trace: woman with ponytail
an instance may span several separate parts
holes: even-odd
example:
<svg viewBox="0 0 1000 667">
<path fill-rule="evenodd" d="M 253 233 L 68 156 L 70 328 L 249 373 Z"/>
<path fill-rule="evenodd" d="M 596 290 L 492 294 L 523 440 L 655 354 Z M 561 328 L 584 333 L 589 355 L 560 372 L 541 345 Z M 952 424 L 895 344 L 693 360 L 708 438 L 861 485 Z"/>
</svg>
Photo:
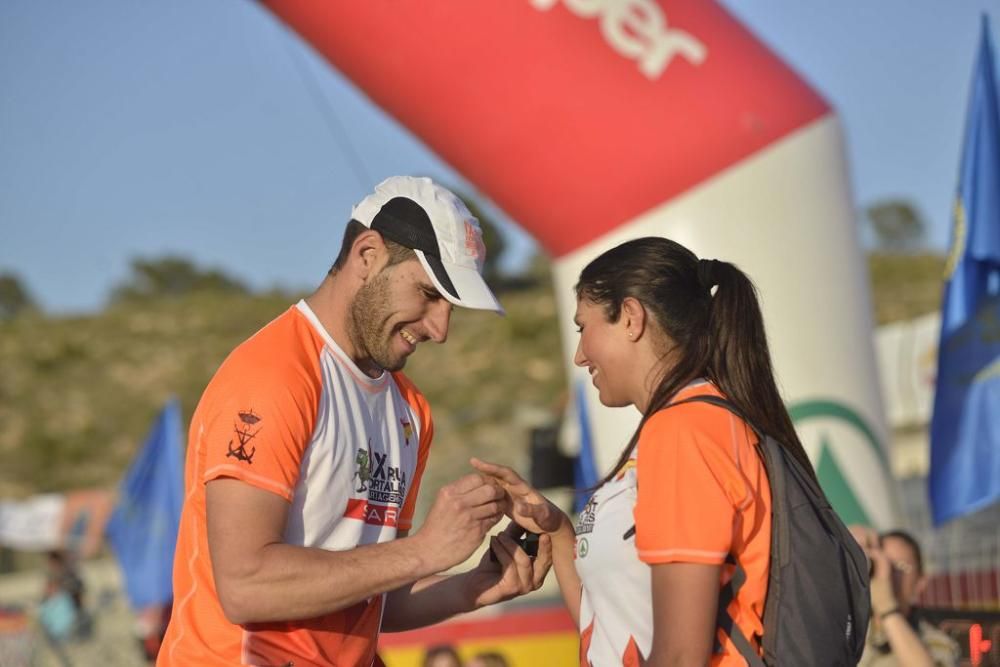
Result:
<svg viewBox="0 0 1000 667">
<path fill-rule="evenodd" d="M 761 313 L 753 284 L 738 268 L 724 261 L 701 259 L 679 244 L 659 236 L 629 241 L 597 257 L 582 272 L 577 285 L 576 323 L 581 334 L 574 363 L 587 369 L 604 405 L 611 407 L 635 406 L 643 415 L 613 470 L 601 481 L 573 529 L 570 519 L 509 468 L 476 460 L 473 465 L 508 489 L 509 515 L 527 530 L 551 534 L 556 573 L 566 603 L 581 632 L 581 665 L 745 665 L 728 634 L 718 629 L 720 604 L 759 652 L 770 555 L 770 490 L 764 467 L 755 450 L 756 439 L 750 426 L 727 410 L 702 402 L 679 403 L 696 396 L 722 396 L 734 404 L 757 428 L 783 443 L 811 470 L 775 383 Z"/>
</svg>

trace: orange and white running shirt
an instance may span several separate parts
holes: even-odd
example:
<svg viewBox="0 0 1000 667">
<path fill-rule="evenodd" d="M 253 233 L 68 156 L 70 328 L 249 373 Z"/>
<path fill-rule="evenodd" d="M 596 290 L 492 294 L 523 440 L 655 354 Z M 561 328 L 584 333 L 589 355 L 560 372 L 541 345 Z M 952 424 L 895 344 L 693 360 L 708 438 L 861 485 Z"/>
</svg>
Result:
<svg viewBox="0 0 1000 667">
<path fill-rule="evenodd" d="M 336 551 L 394 539 L 398 530 L 408 530 L 432 435 L 430 412 L 425 399 L 401 373 L 384 373 L 376 380 L 363 374 L 328 334 L 304 300 L 285 312 L 233 351 L 210 382 L 192 418 L 185 470 L 186 491 L 174 567 L 174 610 L 157 662 L 162 666 L 225 665 L 372 666 L 385 601 L 382 595 L 323 617 L 292 622 L 236 625 L 226 619 L 216 593 L 206 535 L 205 487 L 208 482 L 223 477 L 234 478 L 280 496 L 289 502 L 284 542 Z"/>
<path fill-rule="evenodd" d="M 653 637 L 651 566 L 668 563 L 723 564 L 719 589 L 731 579 L 735 566 L 725 563 L 730 553 L 746 572 L 747 580 L 727 609 L 754 646 L 759 646 L 768 574 L 770 543 L 770 490 L 763 465 L 755 450 L 756 438 L 744 422 L 724 409 L 712 405 L 695 403 L 666 408 L 647 420 L 631 459 L 613 480 L 600 487 L 587 504 L 576 527 L 576 567 L 583 585 L 580 613 L 582 667 L 638 666 L 650 653 Z M 730 641 L 720 630 L 709 665 L 746 665 Z M 721 395 L 713 385 L 700 380 L 678 392 L 675 401 L 698 395 Z"/>
</svg>

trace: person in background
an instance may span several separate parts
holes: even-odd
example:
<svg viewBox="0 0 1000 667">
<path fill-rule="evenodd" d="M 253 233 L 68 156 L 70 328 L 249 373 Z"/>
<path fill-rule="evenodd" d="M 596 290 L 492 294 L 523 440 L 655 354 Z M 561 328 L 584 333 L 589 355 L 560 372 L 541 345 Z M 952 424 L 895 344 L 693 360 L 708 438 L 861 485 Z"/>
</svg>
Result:
<svg viewBox="0 0 1000 667">
<path fill-rule="evenodd" d="M 45 588 L 42 599 L 48 599 L 61 593 L 67 595 L 77 613 L 82 613 L 84 606 L 84 594 L 85 588 L 84 583 L 76 568 L 71 556 L 66 551 L 54 550 L 47 553 L 47 563 Z"/>
<path fill-rule="evenodd" d="M 871 564 L 871 591 L 872 619 L 866 639 L 866 648 L 858 667 L 955 667 L 959 660 L 959 647 L 948 635 L 920 617 L 916 602 L 927 584 L 921 551 L 915 539 L 905 531 L 895 530 L 880 535 L 868 527 L 850 526 L 852 533 L 865 551 Z"/>
<path fill-rule="evenodd" d="M 437 645 L 429 648 L 426 653 L 421 667 L 463 667 L 462 662 L 457 652 L 453 646 L 449 645 Z"/>
<path fill-rule="evenodd" d="M 48 639 L 55 645 L 62 642 L 87 636 L 91 629 L 91 620 L 84 606 L 85 585 L 78 571 L 72 554 L 62 550 L 54 550 L 47 553 L 46 580 L 39 611 L 39 621 Z"/>
<path fill-rule="evenodd" d="M 775 383 L 761 312 L 753 284 L 738 268 L 724 261 L 700 259 L 680 244 L 662 237 L 632 239 L 602 254 L 584 268 L 576 287 L 579 340 L 574 362 L 588 371 L 601 403 L 609 407 L 633 406 L 643 415 L 614 468 L 598 485 L 574 528 L 568 517 L 506 466 L 474 460 L 474 466 L 497 479 L 507 491 L 507 513 L 525 529 L 551 535 L 555 570 L 564 600 L 581 633 L 581 665 L 746 665 L 732 636 L 741 633 L 749 651 L 760 652 L 770 556 L 771 494 L 764 466 L 755 449 L 756 437 L 747 422 L 719 406 L 685 400 L 697 397 L 723 397 L 736 406 L 753 426 L 783 443 L 807 470 L 812 470 Z M 718 626 L 721 613 L 733 620 L 728 634 Z M 719 608 L 722 590 L 732 594 L 729 603 Z"/>
</svg>

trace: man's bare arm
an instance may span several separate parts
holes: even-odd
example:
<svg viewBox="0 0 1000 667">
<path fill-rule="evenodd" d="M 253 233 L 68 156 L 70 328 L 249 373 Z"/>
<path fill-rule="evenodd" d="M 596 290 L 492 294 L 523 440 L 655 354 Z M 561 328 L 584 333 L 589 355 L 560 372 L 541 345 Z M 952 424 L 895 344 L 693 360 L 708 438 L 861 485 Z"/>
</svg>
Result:
<svg viewBox="0 0 1000 667">
<path fill-rule="evenodd" d="M 209 549 L 219 598 L 227 618 L 234 623 L 299 620 L 334 612 L 454 566 L 469 557 L 501 515 L 500 490 L 477 475 L 469 475 L 441 489 L 421 530 L 412 536 L 380 544 L 366 545 L 342 552 L 284 544 L 282 540 L 289 505 L 283 498 L 234 479 L 220 479 L 208 482 L 206 494 Z"/>
<path fill-rule="evenodd" d="M 491 539 L 491 549 L 496 555 L 496 561 L 491 560 L 489 552 L 485 553 L 477 567 L 467 572 L 448 576 L 434 575 L 404 586 L 389 593 L 383 619 L 383 631 L 396 632 L 434 624 L 458 614 L 526 594 L 540 588 L 552 563 L 551 541 L 547 535 L 541 536 L 537 556 L 532 560 L 514 540 L 524 531 L 512 522 L 504 531 Z"/>
</svg>

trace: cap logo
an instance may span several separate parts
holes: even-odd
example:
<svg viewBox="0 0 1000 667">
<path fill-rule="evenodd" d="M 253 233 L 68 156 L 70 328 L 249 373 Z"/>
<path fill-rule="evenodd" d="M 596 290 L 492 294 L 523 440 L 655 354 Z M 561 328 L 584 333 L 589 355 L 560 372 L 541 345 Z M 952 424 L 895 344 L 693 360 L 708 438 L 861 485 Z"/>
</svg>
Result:
<svg viewBox="0 0 1000 667">
<path fill-rule="evenodd" d="M 471 222 L 467 220 L 464 222 L 466 235 L 465 236 L 465 246 L 468 253 L 478 264 L 482 263 L 485 258 L 485 246 L 481 234 Z"/>
</svg>

